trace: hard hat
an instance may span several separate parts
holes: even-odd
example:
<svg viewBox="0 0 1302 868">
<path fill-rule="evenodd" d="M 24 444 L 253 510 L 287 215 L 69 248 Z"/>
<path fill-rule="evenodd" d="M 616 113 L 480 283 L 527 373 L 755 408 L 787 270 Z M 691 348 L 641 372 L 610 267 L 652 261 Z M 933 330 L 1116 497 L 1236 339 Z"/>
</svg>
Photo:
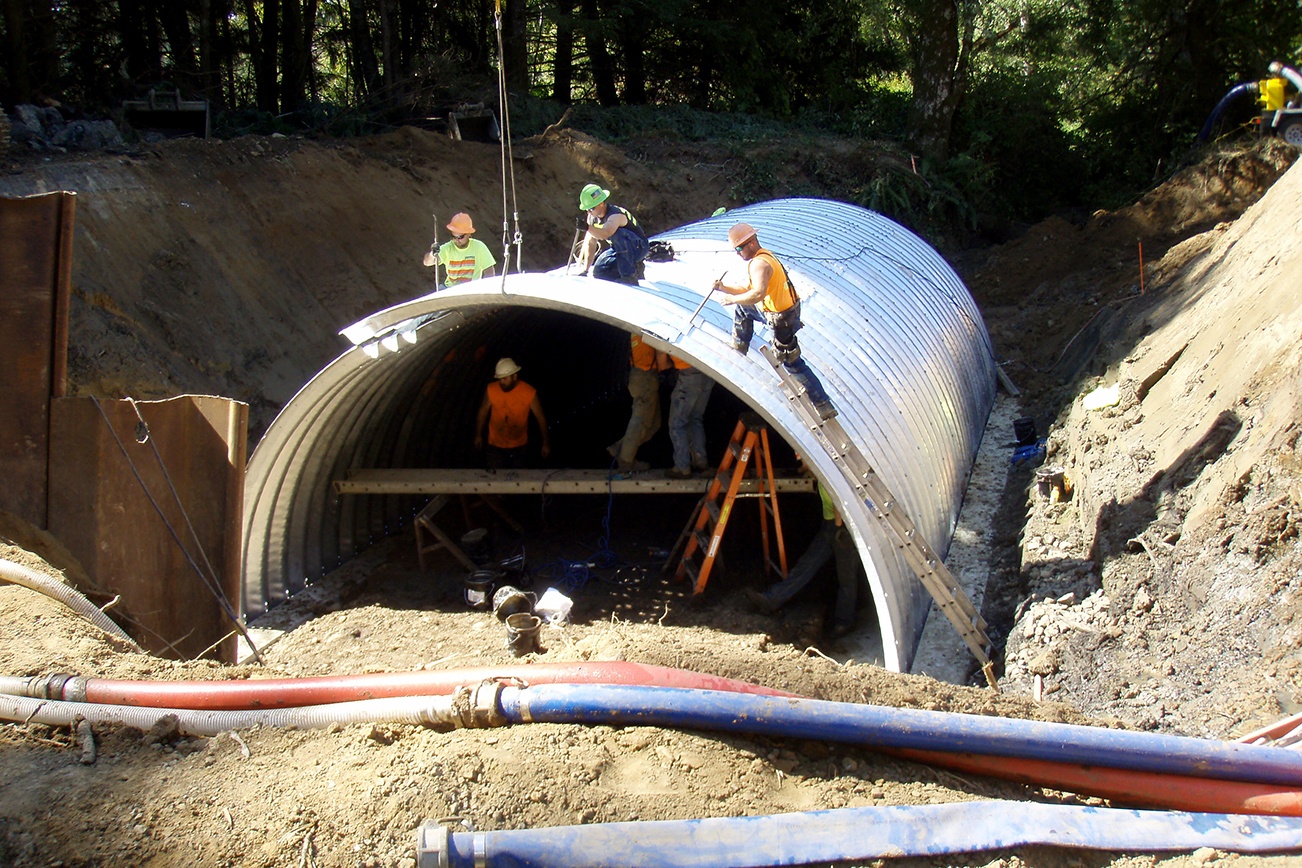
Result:
<svg viewBox="0 0 1302 868">
<path fill-rule="evenodd" d="M 454 234 L 472 234 L 476 231 L 469 215 L 463 211 L 455 214 L 447 225 L 447 229 Z"/>
<path fill-rule="evenodd" d="M 728 234 L 729 242 L 734 248 L 741 246 L 752 238 L 756 237 L 756 231 L 750 224 L 744 223 L 737 223 L 730 229 Z"/>
<path fill-rule="evenodd" d="M 605 201 L 610 196 L 610 191 L 602 188 L 598 185 L 594 183 L 589 183 L 582 190 L 580 196 L 579 205 L 580 209 L 586 211 Z"/>
<path fill-rule="evenodd" d="M 496 363 L 494 375 L 495 379 L 501 379 L 517 373 L 521 370 L 520 366 L 512 359 L 508 357 L 504 357 Z"/>
</svg>

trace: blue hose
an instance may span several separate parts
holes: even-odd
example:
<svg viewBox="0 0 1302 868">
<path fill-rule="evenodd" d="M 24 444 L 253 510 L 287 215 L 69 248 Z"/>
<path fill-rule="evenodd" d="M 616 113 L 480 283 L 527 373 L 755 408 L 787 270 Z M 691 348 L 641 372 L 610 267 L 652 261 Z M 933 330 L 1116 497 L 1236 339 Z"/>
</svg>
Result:
<svg viewBox="0 0 1302 868">
<path fill-rule="evenodd" d="M 1248 93 L 1256 94 L 1260 88 L 1257 81 L 1246 81 L 1235 86 L 1223 96 L 1205 122 L 1198 135 L 1196 141 L 1200 143 L 1207 140 L 1215 123 L 1225 109 L 1234 99 L 1243 94 Z"/>
<path fill-rule="evenodd" d="M 555 868 L 602 868 L 608 866 L 719 868 L 802 865 L 891 857 L 934 856 L 1037 845 L 1136 852 L 1191 851 L 1204 847 L 1241 852 L 1274 852 L 1302 849 L 1302 818 L 1131 810 L 999 801 L 979 801 L 936 805 L 842 809 L 755 817 L 617 823 L 489 832 L 453 832 L 430 822 L 419 829 L 417 852 L 418 868 L 521 868 L 528 865 Z"/>
<path fill-rule="evenodd" d="M 796 698 L 756 696 L 721 691 L 618 685 L 553 684 L 528 687 L 503 687 L 499 701 L 502 714 L 511 722 L 599 723 L 617 726 L 642 725 L 736 732 L 857 744 L 870 747 L 913 748 L 1005 756 L 1297 787 L 1302 786 L 1302 753 L 1280 748 L 1084 726 Z"/>
</svg>

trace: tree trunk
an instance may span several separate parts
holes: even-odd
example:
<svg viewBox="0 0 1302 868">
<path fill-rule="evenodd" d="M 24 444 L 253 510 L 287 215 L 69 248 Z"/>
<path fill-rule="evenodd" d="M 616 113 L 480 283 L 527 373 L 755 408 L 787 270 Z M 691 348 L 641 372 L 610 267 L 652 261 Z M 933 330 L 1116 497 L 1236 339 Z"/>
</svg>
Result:
<svg viewBox="0 0 1302 868">
<path fill-rule="evenodd" d="M 952 0 L 922 0 L 912 7 L 912 25 L 908 29 L 911 35 L 913 94 L 908 116 L 907 129 L 909 139 L 924 157 L 937 161 L 947 159 L 960 92 L 960 17 L 957 3 Z"/>
<path fill-rule="evenodd" d="M 308 56 L 304 53 L 311 38 L 304 31 L 301 0 L 283 0 L 282 51 L 282 80 L 281 101 L 284 111 L 301 111 L 306 105 L 306 98 L 308 67 Z"/>
<path fill-rule="evenodd" d="M 556 45 L 553 61 L 553 79 L 552 99 L 564 105 L 570 104 L 572 100 L 573 73 L 574 34 L 573 19 L 574 5 L 573 0 L 556 0 Z"/>
<path fill-rule="evenodd" d="M 0 102 L 12 104 L 31 103 L 31 86 L 25 40 L 25 12 L 23 0 L 4 0 L 4 17 L 7 49 L 2 67 L 7 74 L 8 90 L 0 96 Z"/>
<path fill-rule="evenodd" d="M 522 95 L 528 95 L 530 84 L 528 61 L 527 30 L 527 7 L 526 0 L 506 0 L 504 9 L 502 25 L 503 53 L 503 64 L 507 89 Z"/>
<path fill-rule="evenodd" d="M 360 101 L 372 94 L 376 86 L 379 74 L 378 64 L 371 32 L 368 25 L 366 8 L 364 0 L 348 0 L 348 15 L 349 53 L 351 59 L 349 69 L 354 85 L 356 98 Z"/>
<path fill-rule="evenodd" d="M 582 0 L 583 22 L 583 32 L 591 64 L 592 76 L 599 104 L 605 107 L 616 106 L 618 102 L 614 66 L 605 42 L 603 22 L 595 0 Z"/>
</svg>

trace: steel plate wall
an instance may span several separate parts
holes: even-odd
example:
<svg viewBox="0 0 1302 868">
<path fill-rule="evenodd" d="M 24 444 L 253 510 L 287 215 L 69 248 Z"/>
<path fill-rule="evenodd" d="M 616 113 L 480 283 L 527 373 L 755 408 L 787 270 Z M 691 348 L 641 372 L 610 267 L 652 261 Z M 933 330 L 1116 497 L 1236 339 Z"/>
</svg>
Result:
<svg viewBox="0 0 1302 868">
<path fill-rule="evenodd" d="M 558 272 L 501 276 L 425 296 L 377 313 L 344 331 L 355 344 L 303 388 L 274 422 L 250 459 L 245 498 L 245 607 L 252 615 L 293 592 L 395 529 L 413 510 L 411 498 L 334 495 L 330 483 L 351 468 L 469 466 L 468 440 L 488 369 L 499 355 L 514 355 L 558 338 L 557 332 L 586 322 L 646 333 L 650 342 L 688 360 L 759 412 L 806 460 L 838 500 L 861 553 L 876 607 L 887 667 L 907 672 L 931 599 L 897 553 L 889 532 L 875 520 L 791 409 L 773 370 L 755 348 L 743 356 L 729 347 L 732 308 L 701 299 L 717 277 L 730 271 L 729 283 L 743 283 L 745 266 L 726 240 L 729 226 L 743 220 L 758 228 L 760 242 L 783 260 L 803 300 L 801 350 L 834 399 L 842 424 L 932 546 L 943 555 L 954 530 L 967 478 L 994 399 L 995 373 L 989 338 L 974 302 L 954 272 L 932 248 L 893 221 L 859 207 L 824 200 L 790 199 L 751 205 L 658 236 L 676 249 L 673 262 L 646 264 L 646 278 L 637 288 Z M 623 368 L 626 340 L 585 340 L 594 380 Z M 772 337 L 766 327 L 758 326 L 755 345 Z M 610 388 L 609 382 L 592 382 L 589 390 Z"/>
</svg>

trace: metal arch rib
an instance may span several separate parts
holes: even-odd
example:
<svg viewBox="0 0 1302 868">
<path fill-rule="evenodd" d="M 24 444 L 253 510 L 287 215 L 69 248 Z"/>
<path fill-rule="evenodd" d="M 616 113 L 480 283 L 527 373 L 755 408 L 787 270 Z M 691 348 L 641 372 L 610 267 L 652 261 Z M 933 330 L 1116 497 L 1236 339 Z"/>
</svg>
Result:
<svg viewBox="0 0 1302 868">
<path fill-rule="evenodd" d="M 656 344 L 691 362 L 747 403 L 807 459 L 818 478 L 834 493 L 859 548 L 878 613 L 886 667 L 907 672 L 931 601 L 867 509 L 790 405 L 766 360 L 754 349 L 744 357 L 730 348 L 731 309 L 703 296 L 718 275 L 732 269 L 731 282 L 743 282 L 741 262 L 727 243 L 727 229 L 740 219 L 755 225 L 762 243 L 783 258 L 803 298 L 801 350 L 836 402 L 840 423 L 900 502 L 933 550 L 946 554 L 966 482 L 994 399 L 996 375 L 989 338 L 973 299 L 944 259 L 918 237 L 880 215 L 845 203 L 794 198 L 752 205 L 656 236 L 674 246 L 674 261 L 646 264 L 646 278 L 638 287 L 554 273 L 509 275 L 441 291 L 378 312 L 344 331 L 356 342 L 291 399 L 252 454 L 245 493 L 245 611 L 256 611 L 313 578 L 303 572 L 329 566 L 369 544 L 369 537 L 397 514 L 391 499 L 368 506 L 332 506 L 332 476 L 363 454 L 383 466 L 406 466 L 387 455 L 403 401 L 374 399 L 375 390 L 415 391 L 438 358 L 455 350 L 480 321 L 505 310 L 527 308 L 563 312 L 646 335 Z M 756 344 L 771 337 L 762 324 L 756 330 Z M 414 346 L 400 336 L 404 330 L 416 336 Z"/>
</svg>

